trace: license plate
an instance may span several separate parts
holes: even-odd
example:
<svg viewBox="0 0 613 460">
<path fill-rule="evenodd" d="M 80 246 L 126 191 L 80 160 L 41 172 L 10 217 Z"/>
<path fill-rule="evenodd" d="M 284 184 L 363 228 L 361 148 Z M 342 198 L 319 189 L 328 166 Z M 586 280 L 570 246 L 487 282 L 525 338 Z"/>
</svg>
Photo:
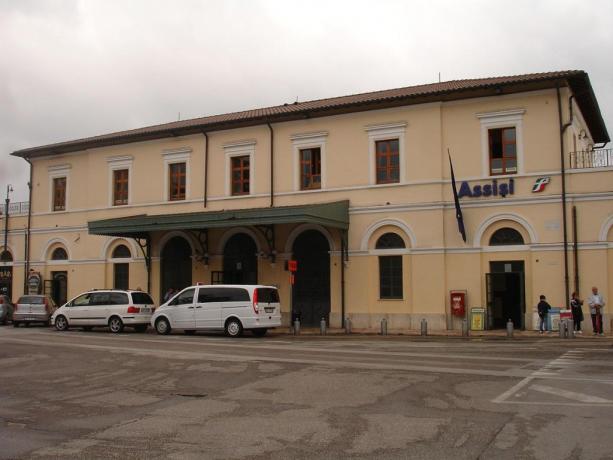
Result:
<svg viewBox="0 0 613 460">
<path fill-rule="evenodd" d="M 140 313 L 149 313 L 151 312 L 151 308 L 149 307 L 141 307 L 140 311 L 142 312 Z"/>
<path fill-rule="evenodd" d="M 273 307 L 265 307 L 265 312 L 268 313 L 273 313 L 275 310 L 275 308 Z"/>
</svg>

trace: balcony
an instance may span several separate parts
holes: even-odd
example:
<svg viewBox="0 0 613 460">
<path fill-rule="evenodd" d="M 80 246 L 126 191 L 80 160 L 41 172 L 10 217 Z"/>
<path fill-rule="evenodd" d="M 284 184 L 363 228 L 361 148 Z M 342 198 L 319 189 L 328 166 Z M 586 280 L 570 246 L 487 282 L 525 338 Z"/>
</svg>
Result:
<svg viewBox="0 0 613 460">
<path fill-rule="evenodd" d="M 9 202 L 9 216 L 19 215 L 23 215 L 28 213 L 29 206 L 29 202 L 25 201 L 26 202 Z M 4 202 L 0 206 L 0 216 L 3 216 L 6 208 Z"/>
<path fill-rule="evenodd" d="M 570 167 L 572 169 L 602 168 L 613 167 L 613 149 L 597 149 L 599 150 L 579 151 L 569 153 Z"/>
</svg>

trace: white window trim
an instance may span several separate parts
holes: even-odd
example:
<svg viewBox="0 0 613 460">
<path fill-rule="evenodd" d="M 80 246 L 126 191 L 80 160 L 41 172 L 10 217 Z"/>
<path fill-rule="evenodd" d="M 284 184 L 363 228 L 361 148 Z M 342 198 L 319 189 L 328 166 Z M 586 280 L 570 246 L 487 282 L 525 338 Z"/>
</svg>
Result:
<svg viewBox="0 0 613 460">
<path fill-rule="evenodd" d="M 400 169 L 399 181 L 396 185 L 406 183 L 406 173 L 405 134 L 407 123 L 405 121 L 386 124 L 372 125 L 365 126 L 365 129 L 368 134 L 369 140 L 369 184 L 372 186 L 385 186 L 394 185 L 393 183 L 377 184 L 376 179 L 376 141 L 385 140 L 398 139 L 399 143 L 399 171 Z"/>
<path fill-rule="evenodd" d="M 327 179 L 326 140 L 329 132 L 316 132 L 310 133 L 295 134 L 290 136 L 292 143 L 293 157 L 294 185 L 294 191 L 310 191 L 318 189 L 301 189 L 301 184 L 300 177 L 301 173 L 300 156 L 300 151 L 304 149 L 315 148 L 320 148 L 321 174 L 320 190 L 326 189 Z"/>
<path fill-rule="evenodd" d="M 68 211 L 69 207 L 69 173 L 71 168 L 71 164 L 66 164 L 62 165 L 48 166 L 49 188 L 49 212 L 54 213 L 64 212 Z M 54 211 L 54 192 L 53 185 L 54 179 L 66 177 L 65 203 L 65 207 L 64 211 Z"/>
<path fill-rule="evenodd" d="M 113 181 L 114 171 L 126 169 L 128 170 L 128 205 L 132 204 L 132 172 L 133 156 L 117 156 L 108 158 L 107 159 L 109 175 L 109 188 L 108 201 L 109 207 L 116 207 L 127 206 L 125 205 L 114 205 L 114 185 Z"/>
<path fill-rule="evenodd" d="M 164 159 L 164 187 L 162 196 L 162 200 L 173 203 L 176 202 L 182 203 L 190 199 L 190 161 L 192 149 L 190 148 L 183 148 L 181 149 L 165 150 L 161 153 Z M 179 163 L 185 163 L 186 167 L 186 183 L 185 200 L 170 200 L 169 191 L 169 170 L 171 164 L 176 164 Z"/>
<path fill-rule="evenodd" d="M 250 175 L 249 182 L 249 194 L 236 195 L 237 199 L 239 197 L 251 196 L 255 194 L 255 150 L 256 140 L 244 140 L 235 142 L 227 143 L 223 145 L 225 156 L 225 195 L 232 198 L 231 181 L 231 161 L 233 157 L 245 156 L 249 156 L 249 171 Z"/>
<path fill-rule="evenodd" d="M 491 129 L 511 127 L 515 127 L 516 133 L 517 173 L 506 173 L 502 176 L 512 176 L 524 173 L 523 125 L 523 117 L 526 111 L 525 109 L 513 109 L 511 110 L 483 113 L 477 113 L 476 115 L 481 124 L 481 139 L 482 161 L 482 175 L 487 178 L 492 177 L 498 177 L 501 175 L 490 175 L 489 143 L 488 132 Z"/>
</svg>

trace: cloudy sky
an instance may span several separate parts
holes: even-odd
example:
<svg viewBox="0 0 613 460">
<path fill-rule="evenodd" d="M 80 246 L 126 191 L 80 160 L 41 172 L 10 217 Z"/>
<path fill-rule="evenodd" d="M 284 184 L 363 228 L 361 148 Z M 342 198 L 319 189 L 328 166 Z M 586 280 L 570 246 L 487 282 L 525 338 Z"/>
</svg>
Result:
<svg viewBox="0 0 613 460">
<path fill-rule="evenodd" d="M 613 132 L 613 0 L 558 0 L 370 1 L 350 0 L 269 1 L 45 0 L 0 0 L 0 199 L 5 197 L 7 182 L 13 185 L 12 201 L 27 200 L 28 167 L 25 161 L 9 155 L 18 149 L 177 120 L 231 111 L 438 81 L 439 71 L 443 80 L 573 69 L 588 71 L 609 131 Z"/>
</svg>

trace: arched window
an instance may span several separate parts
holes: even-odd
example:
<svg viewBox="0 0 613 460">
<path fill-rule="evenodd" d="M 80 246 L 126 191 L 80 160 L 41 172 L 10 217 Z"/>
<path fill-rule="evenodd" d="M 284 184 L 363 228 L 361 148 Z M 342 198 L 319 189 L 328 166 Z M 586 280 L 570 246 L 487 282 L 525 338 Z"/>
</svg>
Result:
<svg viewBox="0 0 613 460">
<path fill-rule="evenodd" d="M 51 259 L 54 260 L 67 260 L 68 258 L 67 252 L 64 248 L 58 247 L 52 252 Z"/>
<path fill-rule="evenodd" d="M 377 240 L 376 245 L 376 249 L 400 249 L 406 247 L 404 241 L 398 234 L 394 233 L 385 233 Z"/>
<path fill-rule="evenodd" d="M 131 258 L 131 254 L 130 250 L 124 245 L 122 244 L 120 245 L 119 245 L 114 249 L 112 254 L 112 258 Z"/>
<path fill-rule="evenodd" d="M 403 272 L 402 255 L 386 255 L 384 256 L 379 256 L 379 271 L 380 299 L 403 299 Z M 377 239 L 375 249 L 402 249 L 406 247 L 403 239 L 397 233 L 386 233 Z"/>
<path fill-rule="evenodd" d="M 493 233 L 490 239 L 489 245 L 492 246 L 519 245 L 524 245 L 524 240 L 521 234 L 517 230 L 508 227 L 504 227 L 497 230 Z"/>
<path fill-rule="evenodd" d="M 13 260 L 13 258 L 11 254 L 8 250 L 4 250 L 0 255 L 0 261 L 3 262 L 12 262 Z"/>
</svg>

